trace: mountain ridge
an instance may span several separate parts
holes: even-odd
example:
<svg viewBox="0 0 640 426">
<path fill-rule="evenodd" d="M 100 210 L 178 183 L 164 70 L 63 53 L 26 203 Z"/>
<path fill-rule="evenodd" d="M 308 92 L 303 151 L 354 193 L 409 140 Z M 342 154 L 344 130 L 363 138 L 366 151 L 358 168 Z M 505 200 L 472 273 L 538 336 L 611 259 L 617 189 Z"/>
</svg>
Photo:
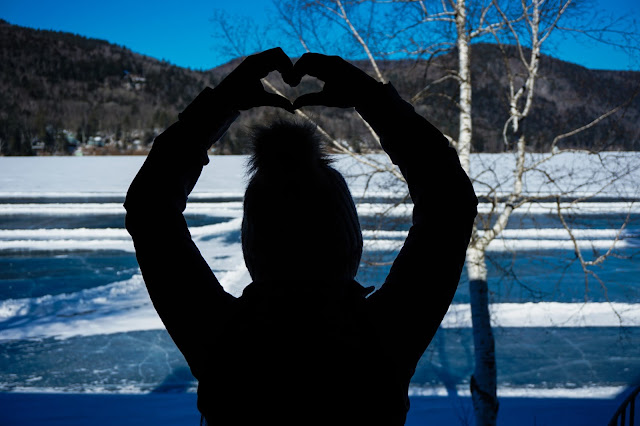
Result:
<svg viewBox="0 0 640 426">
<path fill-rule="evenodd" d="M 178 118 L 177 114 L 206 86 L 215 86 L 240 60 L 235 59 L 209 70 L 193 70 L 137 53 L 127 48 L 101 40 L 63 32 L 25 28 L 0 20 L 0 86 L 3 96 L 0 100 L 0 154 L 17 155 L 67 153 L 80 146 L 85 153 L 145 153 L 156 135 Z M 637 90 L 640 72 L 626 71 L 592 70 L 543 55 L 534 106 L 526 123 L 531 151 L 545 151 L 555 136 L 586 124 L 610 108 L 617 106 Z M 473 44 L 472 51 L 474 150 L 484 152 L 503 152 L 506 148 L 502 142 L 502 128 L 507 117 L 506 90 L 502 58 L 496 46 L 489 44 Z M 637 121 L 640 117 L 640 100 L 637 96 L 619 113 L 613 115 L 577 137 L 566 139 L 564 147 L 640 150 Z M 405 99 L 455 66 L 455 54 L 448 53 L 429 61 L 399 60 L 380 61 L 381 69 Z M 369 151 L 378 147 L 361 121 L 346 109 L 308 108 L 310 116 L 338 140 L 347 142 L 354 151 Z M 456 137 L 458 124 L 456 107 L 448 98 L 456 98 L 457 88 L 453 82 L 448 82 L 414 105 L 419 113 L 427 117 L 444 132 Z M 245 113 L 216 146 L 216 153 L 246 153 L 248 127 L 281 115 L 274 108 L 258 108 Z M 276 76 L 273 83 L 292 98 L 306 92 L 320 90 L 319 82 L 306 78 L 298 88 L 289 88 Z M 367 61 L 352 61 L 366 70 L 371 71 Z"/>
</svg>

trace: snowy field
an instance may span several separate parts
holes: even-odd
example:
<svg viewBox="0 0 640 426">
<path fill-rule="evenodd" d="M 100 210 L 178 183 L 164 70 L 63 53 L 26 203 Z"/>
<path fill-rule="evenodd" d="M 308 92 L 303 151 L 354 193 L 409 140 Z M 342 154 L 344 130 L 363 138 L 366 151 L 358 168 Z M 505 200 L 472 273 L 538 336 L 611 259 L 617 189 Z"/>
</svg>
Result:
<svg viewBox="0 0 640 426">
<path fill-rule="evenodd" d="M 183 359 L 164 330 L 148 299 L 124 224 L 122 200 L 144 157 L 0 157 L 0 390 L 4 392 L 156 395 L 194 391 L 194 382 Z M 601 157 L 574 154 L 555 158 L 543 164 L 545 173 L 531 172 L 525 181 L 525 192 L 541 196 L 560 193 L 565 215 L 587 260 L 614 247 L 615 256 L 596 269 L 604 285 L 593 279 L 587 282 L 573 251 L 574 245 L 555 214 L 556 200 L 544 199 L 519 209 L 503 234 L 488 247 L 492 321 L 495 327 L 500 396 L 510 401 L 504 411 L 529 401 L 556 401 L 557 407 L 574 407 L 568 400 L 590 400 L 603 417 L 616 406 L 617 396 L 640 377 L 640 260 L 640 206 L 638 154 L 612 154 Z M 185 214 L 194 239 L 226 290 L 238 296 L 250 280 L 242 259 L 239 234 L 245 181 L 243 156 L 212 157 L 192 195 Z M 458 292 L 438 334 L 418 365 L 411 387 L 413 425 L 444 414 L 459 418 L 468 408 L 468 379 L 473 367 L 468 289 L 464 272 Z M 340 158 L 335 165 L 346 175 L 358 207 L 365 240 L 365 258 L 357 279 L 365 285 L 381 285 L 390 266 L 378 266 L 392 260 L 401 246 L 409 227 L 411 204 L 396 203 L 404 190 L 380 175 L 368 183 L 362 174 L 363 167 L 347 158 Z M 492 189 L 500 196 L 511 188 L 513 156 L 482 154 L 471 159 L 478 195 L 485 195 Z M 30 403 L 32 397 L 0 396 L 0 406 Z M 585 203 L 572 203 L 575 197 L 591 196 Z M 608 184 L 608 176 L 615 171 L 620 179 Z M 486 213 L 491 206 L 485 200 L 478 209 Z M 75 404 L 61 397 L 55 405 Z M 531 156 L 529 164 L 542 160 L 542 156 Z M 446 208 L 433 199 L 433 208 Z M 539 424 L 548 424 L 532 412 Z M 31 425 L 44 422 L 33 417 Z M 178 405 L 193 398 L 185 396 Z"/>
</svg>

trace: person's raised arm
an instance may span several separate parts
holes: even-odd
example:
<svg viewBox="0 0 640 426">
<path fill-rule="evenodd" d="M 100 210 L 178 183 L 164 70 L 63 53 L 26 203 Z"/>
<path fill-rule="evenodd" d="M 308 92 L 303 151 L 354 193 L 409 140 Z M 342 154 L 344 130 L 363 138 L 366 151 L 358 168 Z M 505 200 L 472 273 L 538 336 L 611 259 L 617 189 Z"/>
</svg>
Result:
<svg viewBox="0 0 640 426">
<path fill-rule="evenodd" d="M 450 147 L 446 138 L 430 123 L 415 112 L 412 106 L 401 98 L 391 84 L 383 84 L 376 81 L 361 70 L 338 57 L 315 54 L 304 54 L 296 63 L 291 73 L 285 80 L 295 85 L 305 73 L 326 82 L 321 92 L 303 95 L 294 102 L 295 109 L 307 105 L 320 105 L 344 107 L 354 107 L 380 136 L 382 147 L 399 168 L 407 182 L 414 206 L 412 224 L 409 234 L 382 287 L 368 298 L 380 320 L 380 326 L 387 329 L 393 347 L 404 353 L 403 357 L 415 365 L 433 337 L 453 298 L 461 273 L 476 211 L 477 200 L 470 181 L 460 165 L 455 149 Z"/>
<path fill-rule="evenodd" d="M 284 98 L 265 91 L 260 80 L 273 70 L 285 72 L 291 68 L 291 62 L 281 49 L 276 48 L 248 57 L 214 89 L 206 88 L 198 96 L 179 116 L 179 120 L 155 139 L 152 149 L 129 189 L 124 206 L 127 212 L 126 226 L 133 239 L 139 265 L 153 304 L 174 341 L 185 357 L 196 377 L 203 358 L 207 356 L 212 328 L 229 311 L 234 298 L 224 291 L 192 240 L 183 215 L 188 196 L 197 182 L 203 167 L 208 163 L 207 149 L 219 139 L 238 116 L 240 111 L 259 106 L 276 106 L 292 112 L 292 104 Z"/>
</svg>

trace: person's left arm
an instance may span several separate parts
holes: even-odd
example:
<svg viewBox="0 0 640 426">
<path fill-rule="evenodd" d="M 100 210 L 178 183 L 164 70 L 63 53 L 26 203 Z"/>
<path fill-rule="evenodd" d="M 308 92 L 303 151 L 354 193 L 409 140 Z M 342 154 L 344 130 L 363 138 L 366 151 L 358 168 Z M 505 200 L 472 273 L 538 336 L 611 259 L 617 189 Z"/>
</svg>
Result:
<svg viewBox="0 0 640 426">
<path fill-rule="evenodd" d="M 274 49 L 248 57 L 214 89 L 207 88 L 179 115 L 179 120 L 155 139 L 152 150 L 129 188 L 124 206 L 127 212 L 126 227 L 133 239 L 139 265 L 153 304 L 172 338 L 185 357 L 196 376 L 200 360 L 206 357 L 211 339 L 205 336 L 212 326 L 227 314 L 234 298 L 225 292 L 192 240 L 183 214 L 188 196 L 194 187 L 204 166 L 208 163 L 207 149 L 219 139 L 238 116 L 240 111 L 257 106 L 275 106 L 291 110 L 291 103 L 284 98 L 264 91 L 260 79 L 273 70 L 286 71 L 291 62 L 281 49 Z"/>
</svg>

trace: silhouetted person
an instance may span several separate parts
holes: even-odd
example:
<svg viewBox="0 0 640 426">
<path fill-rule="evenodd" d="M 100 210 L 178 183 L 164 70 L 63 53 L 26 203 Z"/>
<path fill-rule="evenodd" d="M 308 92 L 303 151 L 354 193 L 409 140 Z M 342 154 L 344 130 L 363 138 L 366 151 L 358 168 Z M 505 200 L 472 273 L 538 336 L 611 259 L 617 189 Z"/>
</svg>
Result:
<svg viewBox="0 0 640 426">
<path fill-rule="evenodd" d="M 198 380 L 198 407 L 208 425 L 404 425 L 409 404 L 408 387 L 417 363 L 430 342 L 453 298 L 464 262 L 477 202 L 470 182 L 460 165 L 456 153 L 439 131 L 402 100 L 390 84 L 381 84 L 340 58 L 305 53 L 294 65 L 279 47 L 249 57 L 214 89 L 206 88 L 169 128 L 156 138 L 152 150 L 130 188 L 126 200 L 126 225 L 134 241 L 139 264 L 152 301 L 165 325 Z M 320 151 L 314 131 L 307 126 L 279 122 L 257 130 L 254 136 L 255 153 L 251 161 L 251 179 L 245 194 L 242 234 L 243 254 L 253 281 L 238 299 L 225 292 L 192 241 L 182 213 L 188 197 L 208 159 L 206 152 L 243 110 L 266 105 L 292 110 L 307 105 L 355 108 L 380 136 L 382 146 L 406 178 L 414 205 L 413 226 L 381 289 L 373 292 L 354 281 L 362 251 L 362 237 L 354 203 L 344 180 Z M 326 83 L 320 93 L 302 95 L 294 103 L 264 90 L 259 79 L 277 69 L 289 85 L 296 86 L 304 74 L 314 76 Z"/>
</svg>

